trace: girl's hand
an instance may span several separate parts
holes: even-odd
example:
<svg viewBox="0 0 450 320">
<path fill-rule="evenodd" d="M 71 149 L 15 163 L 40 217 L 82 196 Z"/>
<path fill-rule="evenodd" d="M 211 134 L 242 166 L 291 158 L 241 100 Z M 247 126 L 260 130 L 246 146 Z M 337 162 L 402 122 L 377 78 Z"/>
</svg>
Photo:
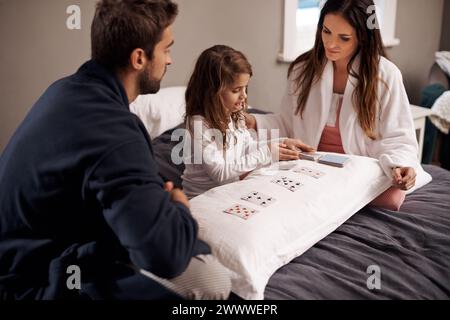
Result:
<svg viewBox="0 0 450 320">
<path fill-rule="evenodd" d="M 285 144 L 281 143 L 274 142 L 269 145 L 272 155 L 272 159 L 280 161 L 294 160 L 298 160 L 299 158 L 299 151 L 293 150 L 290 148 Z"/>
<path fill-rule="evenodd" d="M 300 140 L 299 139 L 295 139 L 287 138 L 282 143 L 288 148 L 292 150 L 303 152 L 309 152 L 316 151 L 314 148 L 304 143 Z"/>
<path fill-rule="evenodd" d="M 393 169 L 392 174 L 393 172 L 393 186 L 398 188 L 402 190 L 408 190 L 414 186 L 415 185 L 416 177 L 416 173 L 414 169 L 410 167 L 398 167 Z"/>
</svg>

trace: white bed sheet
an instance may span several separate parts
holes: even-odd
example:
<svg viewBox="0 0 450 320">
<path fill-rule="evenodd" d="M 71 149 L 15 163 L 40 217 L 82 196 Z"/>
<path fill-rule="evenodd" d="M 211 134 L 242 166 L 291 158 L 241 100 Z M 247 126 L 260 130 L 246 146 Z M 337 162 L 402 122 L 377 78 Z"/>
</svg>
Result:
<svg viewBox="0 0 450 320">
<path fill-rule="evenodd" d="M 317 179 L 289 170 L 277 170 L 277 164 L 255 171 L 244 180 L 215 188 L 190 200 L 192 213 L 199 223 L 200 228 L 199 237 L 207 242 L 223 265 L 230 269 L 232 280 L 232 291 L 244 299 L 263 299 L 264 289 L 270 277 L 276 270 L 304 252 L 333 231 L 359 210 L 392 185 L 390 179 L 385 176 L 377 160 L 358 156 L 350 156 L 351 160 L 343 169 L 304 160 L 297 160 L 297 167 L 304 166 L 325 172 L 325 176 Z M 259 191 L 275 197 L 276 201 L 270 206 L 265 208 L 240 199 L 243 195 L 253 191 Z M 235 204 L 240 204 L 260 211 L 247 220 L 222 212 Z M 270 182 L 276 176 L 285 176 L 302 182 L 304 186 L 294 193 Z"/>
</svg>

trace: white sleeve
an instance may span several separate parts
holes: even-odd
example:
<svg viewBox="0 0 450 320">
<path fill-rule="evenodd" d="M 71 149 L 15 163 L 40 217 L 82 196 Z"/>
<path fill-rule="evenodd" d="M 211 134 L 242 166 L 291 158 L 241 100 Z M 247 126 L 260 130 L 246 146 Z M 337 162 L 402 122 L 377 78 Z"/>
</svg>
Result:
<svg viewBox="0 0 450 320">
<path fill-rule="evenodd" d="M 409 102 L 406 91 L 403 84 L 401 72 L 396 67 L 392 72 L 386 84 L 389 88 L 385 88 L 385 84 L 381 83 L 382 88 L 384 87 L 385 94 L 380 95 L 382 98 L 377 131 L 379 136 L 378 140 L 374 141 L 371 149 L 372 157 L 378 158 L 383 169 L 387 176 L 392 176 L 392 167 L 412 167 L 417 169 L 419 165 L 418 156 L 418 145 L 415 132 L 413 119 Z"/>
<path fill-rule="evenodd" d="M 296 108 L 297 96 L 290 94 L 294 91 L 292 89 L 293 81 L 288 79 L 284 94 L 281 103 L 280 110 L 280 114 L 254 114 L 257 124 L 257 129 L 259 134 L 262 129 L 269 131 L 266 133 L 269 140 L 272 136 L 270 130 L 275 129 L 279 129 L 279 137 L 293 137 L 293 125 L 292 121 L 293 117 L 293 112 Z"/>
<path fill-rule="evenodd" d="M 234 145 L 226 150 L 222 150 L 222 143 L 217 143 L 218 137 L 208 130 L 203 134 L 202 141 L 195 141 L 195 143 L 202 143 L 203 148 L 202 153 L 203 159 L 203 165 L 209 177 L 216 182 L 221 183 L 229 180 L 267 164 L 271 163 L 272 159 L 270 149 L 266 143 L 259 144 L 251 138 L 249 133 L 246 129 L 244 134 L 237 134 L 237 144 L 241 144 L 246 153 L 241 156 L 235 152 L 238 147 Z"/>
</svg>

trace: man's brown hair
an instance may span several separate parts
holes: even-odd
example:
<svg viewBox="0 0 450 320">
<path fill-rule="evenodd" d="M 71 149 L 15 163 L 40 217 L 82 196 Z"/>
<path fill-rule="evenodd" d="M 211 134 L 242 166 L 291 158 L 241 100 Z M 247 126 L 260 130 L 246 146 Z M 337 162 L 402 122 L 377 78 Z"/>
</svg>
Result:
<svg viewBox="0 0 450 320">
<path fill-rule="evenodd" d="M 178 6 L 170 0 L 102 0 L 97 3 L 96 10 L 92 24 L 91 31 L 91 53 L 92 59 L 110 69 L 114 70 L 128 66 L 130 53 L 137 48 L 143 49 L 149 59 L 152 59 L 155 45 L 162 39 L 162 33 L 168 26 L 172 24 L 178 13 Z"/>
</svg>

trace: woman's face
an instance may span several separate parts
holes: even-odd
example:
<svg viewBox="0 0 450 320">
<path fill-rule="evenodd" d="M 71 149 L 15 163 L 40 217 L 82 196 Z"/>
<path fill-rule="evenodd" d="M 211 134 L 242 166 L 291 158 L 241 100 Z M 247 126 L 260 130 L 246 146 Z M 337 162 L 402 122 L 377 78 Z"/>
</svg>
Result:
<svg viewBox="0 0 450 320">
<path fill-rule="evenodd" d="M 322 39 L 325 50 L 326 56 L 328 59 L 334 62 L 344 60 L 350 60 L 357 49 L 358 45 L 358 41 L 355 29 L 339 14 L 329 14 L 325 15 L 322 32 Z"/>
<path fill-rule="evenodd" d="M 242 110 L 242 109 L 247 98 L 247 87 L 250 79 L 250 75 L 246 73 L 241 73 L 235 78 L 233 83 L 224 90 L 221 94 L 226 110 L 229 114 Z"/>
</svg>

